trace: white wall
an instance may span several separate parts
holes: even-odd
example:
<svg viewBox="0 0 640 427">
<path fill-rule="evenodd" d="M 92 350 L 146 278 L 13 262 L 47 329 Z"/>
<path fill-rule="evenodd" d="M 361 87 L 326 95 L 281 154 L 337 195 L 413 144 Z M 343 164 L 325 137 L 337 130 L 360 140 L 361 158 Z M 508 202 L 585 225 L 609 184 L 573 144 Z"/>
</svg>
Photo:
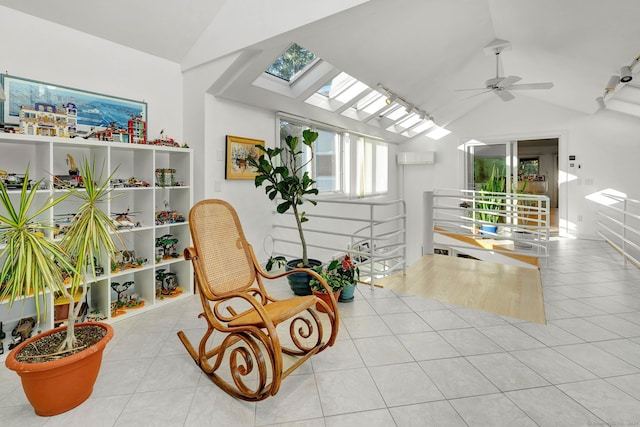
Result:
<svg viewBox="0 0 640 427">
<path fill-rule="evenodd" d="M 185 135 L 196 152 L 194 170 L 196 178 L 195 201 L 210 198 L 224 199 L 232 204 L 238 212 L 246 237 L 252 244 L 259 260 L 264 260 L 267 255 L 263 250 L 263 242 L 266 236 L 272 232 L 272 228 L 274 205 L 269 201 L 262 188 L 256 188 L 252 180 L 225 180 L 226 135 L 231 135 L 263 140 L 267 146 L 274 146 L 276 132 L 275 113 L 215 97 L 208 92 L 212 86 L 222 75 L 237 57 L 233 54 L 189 70 L 184 73 L 185 113 Z"/>
<path fill-rule="evenodd" d="M 640 196 L 637 183 L 637 163 L 640 158 L 640 119 L 615 112 L 604 110 L 592 115 L 586 115 L 547 104 L 525 96 L 520 96 L 507 104 L 492 96 L 487 102 L 457 121 L 446 126 L 454 132 L 437 143 L 429 142 L 426 137 L 417 138 L 400 146 L 399 151 L 436 150 L 436 165 L 406 166 L 403 180 L 409 215 L 408 228 L 417 232 L 410 233 L 409 264 L 417 259 L 420 253 L 420 239 L 417 230 L 422 231 L 422 218 L 421 195 L 424 190 L 435 188 L 463 188 L 463 161 L 459 145 L 470 139 L 486 141 L 559 137 L 559 161 L 560 177 L 559 206 L 561 226 L 566 225 L 568 233 L 578 237 L 595 238 L 595 204 L 584 197 L 590 194 L 611 187 L 637 200 Z M 568 158 L 570 154 L 576 156 L 575 166 L 570 168 Z"/>
<path fill-rule="evenodd" d="M 264 140 L 266 145 L 271 147 L 275 146 L 278 126 L 276 122 L 276 111 L 268 111 L 210 95 L 211 88 L 233 63 L 237 58 L 237 54 L 232 54 L 225 57 L 191 69 L 184 73 L 185 113 L 185 137 L 198 153 L 195 158 L 195 177 L 202 177 L 201 182 L 196 182 L 195 195 L 196 201 L 207 198 L 218 198 L 226 200 L 232 204 L 238 212 L 245 234 L 254 247 L 258 260 L 265 260 L 268 254 L 263 248 L 263 242 L 268 235 L 274 235 L 273 225 L 276 219 L 274 215 L 275 207 L 268 199 L 264 191 L 264 187 L 256 188 L 252 180 L 225 180 L 225 135 L 231 135 Z M 389 182 L 390 194 L 383 199 L 396 199 L 398 183 L 395 162 L 396 145 L 389 145 Z M 290 225 L 294 225 L 293 217 L 278 218 L 280 224 L 290 220 Z M 310 212 L 314 208 L 308 204 L 303 207 Z"/>
<path fill-rule="evenodd" d="M 0 71 L 11 75 L 114 96 L 148 102 L 148 136 L 152 139 L 158 137 L 161 130 L 165 128 L 168 135 L 181 142 L 183 134 L 182 113 L 182 78 L 179 65 L 141 52 L 4 7 L 0 6 L 2 49 L 0 55 Z"/>
</svg>

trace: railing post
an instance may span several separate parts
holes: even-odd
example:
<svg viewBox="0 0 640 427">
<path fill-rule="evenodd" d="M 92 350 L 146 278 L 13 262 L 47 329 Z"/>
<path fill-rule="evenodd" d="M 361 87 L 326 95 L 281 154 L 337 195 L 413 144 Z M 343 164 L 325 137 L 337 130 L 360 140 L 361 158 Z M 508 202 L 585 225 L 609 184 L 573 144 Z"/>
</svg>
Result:
<svg viewBox="0 0 640 427">
<path fill-rule="evenodd" d="M 375 286 L 374 253 L 374 206 L 370 204 L 369 209 L 369 216 L 370 224 L 369 228 L 370 232 L 370 240 L 369 244 L 370 254 L 369 258 L 370 260 L 370 270 L 371 274 L 370 281 L 370 288 L 373 293 Z"/>
<path fill-rule="evenodd" d="M 424 220 L 423 235 L 423 242 L 422 255 L 429 255 L 434 253 L 434 191 L 425 191 L 423 194 L 423 216 Z"/>
<path fill-rule="evenodd" d="M 627 264 L 627 260 L 626 241 L 627 216 L 627 201 L 625 198 L 623 201 L 623 214 L 622 237 L 622 249 L 624 265 L 626 268 Z"/>
</svg>

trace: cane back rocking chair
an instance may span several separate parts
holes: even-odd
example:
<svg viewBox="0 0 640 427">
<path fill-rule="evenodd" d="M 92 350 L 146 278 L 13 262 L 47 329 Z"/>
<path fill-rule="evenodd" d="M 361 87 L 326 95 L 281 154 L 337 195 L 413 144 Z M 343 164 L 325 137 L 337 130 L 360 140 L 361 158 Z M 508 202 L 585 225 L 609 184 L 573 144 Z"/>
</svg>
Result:
<svg viewBox="0 0 640 427">
<path fill-rule="evenodd" d="M 199 316 L 205 319 L 208 327 L 196 351 L 182 330 L 177 334 L 195 362 L 212 381 L 230 395 L 243 400 L 258 401 L 278 393 L 282 380 L 313 355 L 334 344 L 338 330 L 339 318 L 335 297 L 328 304 L 311 295 L 279 300 L 272 297 L 265 288 L 262 278 L 275 279 L 294 273 L 305 272 L 320 280 L 328 291 L 328 287 L 320 276 L 312 270 L 298 269 L 270 276 L 260 268 L 252 248 L 245 238 L 238 216 L 233 207 L 225 201 L 209 199 L 199 202 L 190 209 L 189 224 L 194 246 L 184 250 L 185 258 L 192 261 L 196 283 L 204 311 Z M 318 303 L 327 313 L 319 313 L 315 308 Z"/>
</svg>

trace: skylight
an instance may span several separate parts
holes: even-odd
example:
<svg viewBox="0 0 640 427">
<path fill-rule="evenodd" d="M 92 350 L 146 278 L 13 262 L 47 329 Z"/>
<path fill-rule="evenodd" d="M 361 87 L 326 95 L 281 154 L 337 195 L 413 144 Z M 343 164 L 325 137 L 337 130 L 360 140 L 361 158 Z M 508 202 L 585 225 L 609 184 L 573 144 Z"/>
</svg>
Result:
<svg viewBox="0 0 640 427">
<path fill-rule="evenodd" d="M 315 60 L 316 56 L 314 53 L 295 43 L 292 43 L 286 51 L 275 60 L 273 64 L 266 69 L 265 72 L 272 75 L 289 82 L 299 73 Z"/>
<path fill-rule="evenodd" d="M 429 138 L 438 139 L 448 134 L 447 130 L 436 126 L 433 117 L 416 105 L 379 83 L 375 89 L 348 74 L 339 70 L 298 44 L 292 43 L 252 84 L 294 99 L 301 99 L 305 95 L 304 102 L 313 106 L 363 123 L 369 126 L 384 130 L 406 138 L 412 138 L 426 132 Z"/>
</svg>

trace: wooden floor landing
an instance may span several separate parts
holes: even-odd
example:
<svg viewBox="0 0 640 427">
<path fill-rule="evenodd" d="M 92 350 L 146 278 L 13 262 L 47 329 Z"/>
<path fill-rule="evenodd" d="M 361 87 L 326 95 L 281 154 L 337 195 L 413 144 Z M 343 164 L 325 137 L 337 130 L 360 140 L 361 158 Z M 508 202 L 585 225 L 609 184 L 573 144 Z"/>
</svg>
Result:
<svg viewBox="0 0 640 427">
<path fill-rule="evenodd" d="M 426 255 L 411 266 L 407 268 L 406 275 L 399 273 L 377 280 L 376 283 L 386 288 L 409 294 L 422 296 L 462 306 L 473 308 L 542 324 L 546 324 L 541 282 L 539 270 L 443 255 Z"/>
</svg>

